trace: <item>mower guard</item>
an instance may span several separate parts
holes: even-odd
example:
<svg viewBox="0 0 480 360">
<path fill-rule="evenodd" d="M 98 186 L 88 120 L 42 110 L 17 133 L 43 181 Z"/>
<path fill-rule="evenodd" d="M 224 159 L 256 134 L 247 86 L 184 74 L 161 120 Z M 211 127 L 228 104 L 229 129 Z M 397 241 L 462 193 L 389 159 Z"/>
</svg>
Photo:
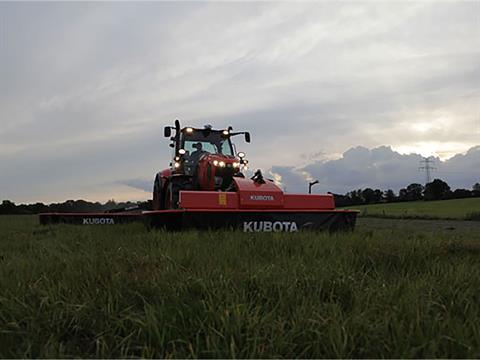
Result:
<svg viewBox="0 0 480 360">
<path fill-rule="evenodd" d="M 349 210 L 317 211 L 298 211 L 278 210 L 274 211 L 262 210 L 235 210 L 227 211 L 202 209 L 194 210 L 178 210 L 146 211 L 134 214 L 126 213 L 45 213 L 39 215 L 40 223 L 44 225 L 61 223 L 77 225 L 111 225 L 141 222 L 149 227 L 176 231 L 186 229 L 213 230 L 222 229 L 238 230 L 246 232 L 293 232 L 305 230 L 322 230 L 335 231 L 342 230 L 353 231 L 355 225 L 357 212 Z"/>
</svg>

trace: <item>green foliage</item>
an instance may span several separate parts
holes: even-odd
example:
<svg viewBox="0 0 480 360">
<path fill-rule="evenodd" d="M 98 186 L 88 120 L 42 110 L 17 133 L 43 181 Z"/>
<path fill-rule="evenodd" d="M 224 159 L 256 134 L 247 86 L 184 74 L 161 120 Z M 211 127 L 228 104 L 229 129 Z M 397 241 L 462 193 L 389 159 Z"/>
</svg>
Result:
<svg viewBox="0 0 480 360">
<path fill-rule="evenodd" d="M 396 197 L 394 191 L 390 189 L 384 192 L 384 198 L 386 202 L 392 202 L 394 201 Z"/>
<path fill-rule="evenodd" d="M 409 201 L 413 201 L 420 200 L 423 198 L 423 194 L 424 188 L 421 184 L 416 183 L 412 183 L 406 188 L 407 192 L 407 200 Z"/>
<path fill-rule="evenodd" d="M 300 233 L 296 234 L 250 234 L 226 232 L 198 232 L 172 233 L 149 231 L 137 224 L 111 227 L 38 226 L 34 217 L 0 217 L 0 357 L 240 357 L 244 358 L 287 357 L 397 358 L 424 357 L 480 357 L 480 269 L 477 264 L 480 251 L 480 232 L 423 232 L 408 228 L 380 230 L 361 228 L 353 234 Z"/>
<path fill-rule="evenodd" d="M 398 199 L 401 201 L 414 201 L 423 199 L 423 195 L 424 189 L 423 185 L 417 183 L 413 183 L 404 188 L 400 189 Z"/>
<path fill-rule="evenodd" d="M 447 183 L 440 179 L 436 179 L 431 182 L 425 185 L 424 196 L 425 200 L 439 200 L 446 199 L 451 192 L 450 186 Z"/>
<path fill-rule="evenodd" d="M 459 219 L 476 220 L 468 214 L 478 212 L 480 208 L 480 198 L 468 198 L 466 199 L 457 199 L 437 201 L 423 201 L 390 203 L 352 206 L 348 207 L 361 210 L 360 216 L 367 216 L 393 218 L 444 219 Z"/>
<path fill-rule="evenodd" d="M 62 203 L 52 203 L 48 205 L 42 203 L 28 204 L 21 204 L 17 205 L 9 200 L 3 200 L 0 204 L 0 215 L 21 215 L 36 214 L 48 212 L 100 212 L 109 211 L 117 209 L 137 207 L 146 210 L 151 209 L 151 201 L 137 202 L 135 203 L 130 201 L 117 203 L 112 199 L 103 204 L 96 202 L 95 203 L 82 200 L 68 200 Z"/>
<path fill-rule="evenodd" d="M 362 197 L 366 204 L 380 202 L 383 194 L 381 190 L 374 190 L 370 188 L 367 188 L 362 191 Z"/>
</svg>

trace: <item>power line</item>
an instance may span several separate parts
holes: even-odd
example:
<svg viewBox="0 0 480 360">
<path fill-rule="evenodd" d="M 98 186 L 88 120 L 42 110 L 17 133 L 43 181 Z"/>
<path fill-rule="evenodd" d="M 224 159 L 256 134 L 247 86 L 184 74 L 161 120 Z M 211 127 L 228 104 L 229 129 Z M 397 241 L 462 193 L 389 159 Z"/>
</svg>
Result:
<svg viewBox="0 0 480 360">
<path fill-rule="evenodd" d="M 422 159 L 424 160 L 419 161 L 421 166 L 418 169 L 421 171 L 425 171 L 426 173 L 426 184 L 430 183 L 431 181 L 431 171 L 435 171 L 438 168 L 431 166 L 436 163 L 434 159 L 426 158 L 426 157 Z"/>
</svg>

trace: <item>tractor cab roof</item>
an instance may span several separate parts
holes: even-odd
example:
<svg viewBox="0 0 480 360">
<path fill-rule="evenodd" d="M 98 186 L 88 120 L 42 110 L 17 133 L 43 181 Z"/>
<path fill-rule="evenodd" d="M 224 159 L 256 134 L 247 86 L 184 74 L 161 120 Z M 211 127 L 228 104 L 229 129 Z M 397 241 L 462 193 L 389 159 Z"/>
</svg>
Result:
<svg viewBox="0 0 480 360">
<path fill-rule="evenodd" d="M 191 134 L 197 134 L 201 133 L 202 135 L 206 137 L 210 134 L 214 134 L 216 135 L 220 134 L 225 136 L 226 137 L 230 135 L 231 135 L 231 128 L 218 130 L 214 129 L 213 130 L 211 126 L 206 126 L 203 128 L 183 127 L 180 132 L 186 135 Z"/>
<path fill-rule="evenodd" d="M 221 137 L 228 138 L 232 136 L 240 135 L 241 134 L 245 135 L 245 140 L 248 144 L 250 141 L 250 134 L 247 132 L 233 132 L 233 128 L 230 126 L 226 129 L 219 129 L 217 130 L 213 129 L 211 125 L 206 125 L 202 128 L 186 127 L 180 128 L 180 123 L 177 119 L 175 122 L 175 127 L 167 126 L 166 125 L 164 133 L 165 137 L 171 137 L 171 129 L 175 130 L 177 135 L 176 134 L 177 140 L 179 135 L 184 135 L 184 136 L 189 134 L 194 135 L 202 134 L 203 136 L 207 137 L 211 134 L 215 134 L 216 136 L 221 135 Z"/>
</svg>

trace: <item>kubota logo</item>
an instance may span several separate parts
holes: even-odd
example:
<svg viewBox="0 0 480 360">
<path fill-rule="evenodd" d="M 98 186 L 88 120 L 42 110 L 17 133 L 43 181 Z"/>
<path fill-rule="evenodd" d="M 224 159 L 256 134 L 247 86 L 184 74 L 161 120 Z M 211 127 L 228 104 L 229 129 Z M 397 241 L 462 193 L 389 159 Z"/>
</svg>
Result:
<svg viewBox="0 0 480 360">
<path fill-rule="evenodd" d="M 111 225 L 115 224 L 114 219 L 112 218 L 83 218 L 83 225 Z"/>
<path fill-rule="evenodd" d="M 257 201 L 274 201 L 274 197 L 270 195 L 251 195 L 250 198 L 250 200 Z"/>
<path fill-rule="evenodd" d="M 283 221 L 277 221 L 273 222 L 269 221 L 252 221 L 248 222 L 243 222 L 243 231 L 246 232 L 288 232 L 298 232 L 298 227 L 296 222 Z"/>
</svg>

